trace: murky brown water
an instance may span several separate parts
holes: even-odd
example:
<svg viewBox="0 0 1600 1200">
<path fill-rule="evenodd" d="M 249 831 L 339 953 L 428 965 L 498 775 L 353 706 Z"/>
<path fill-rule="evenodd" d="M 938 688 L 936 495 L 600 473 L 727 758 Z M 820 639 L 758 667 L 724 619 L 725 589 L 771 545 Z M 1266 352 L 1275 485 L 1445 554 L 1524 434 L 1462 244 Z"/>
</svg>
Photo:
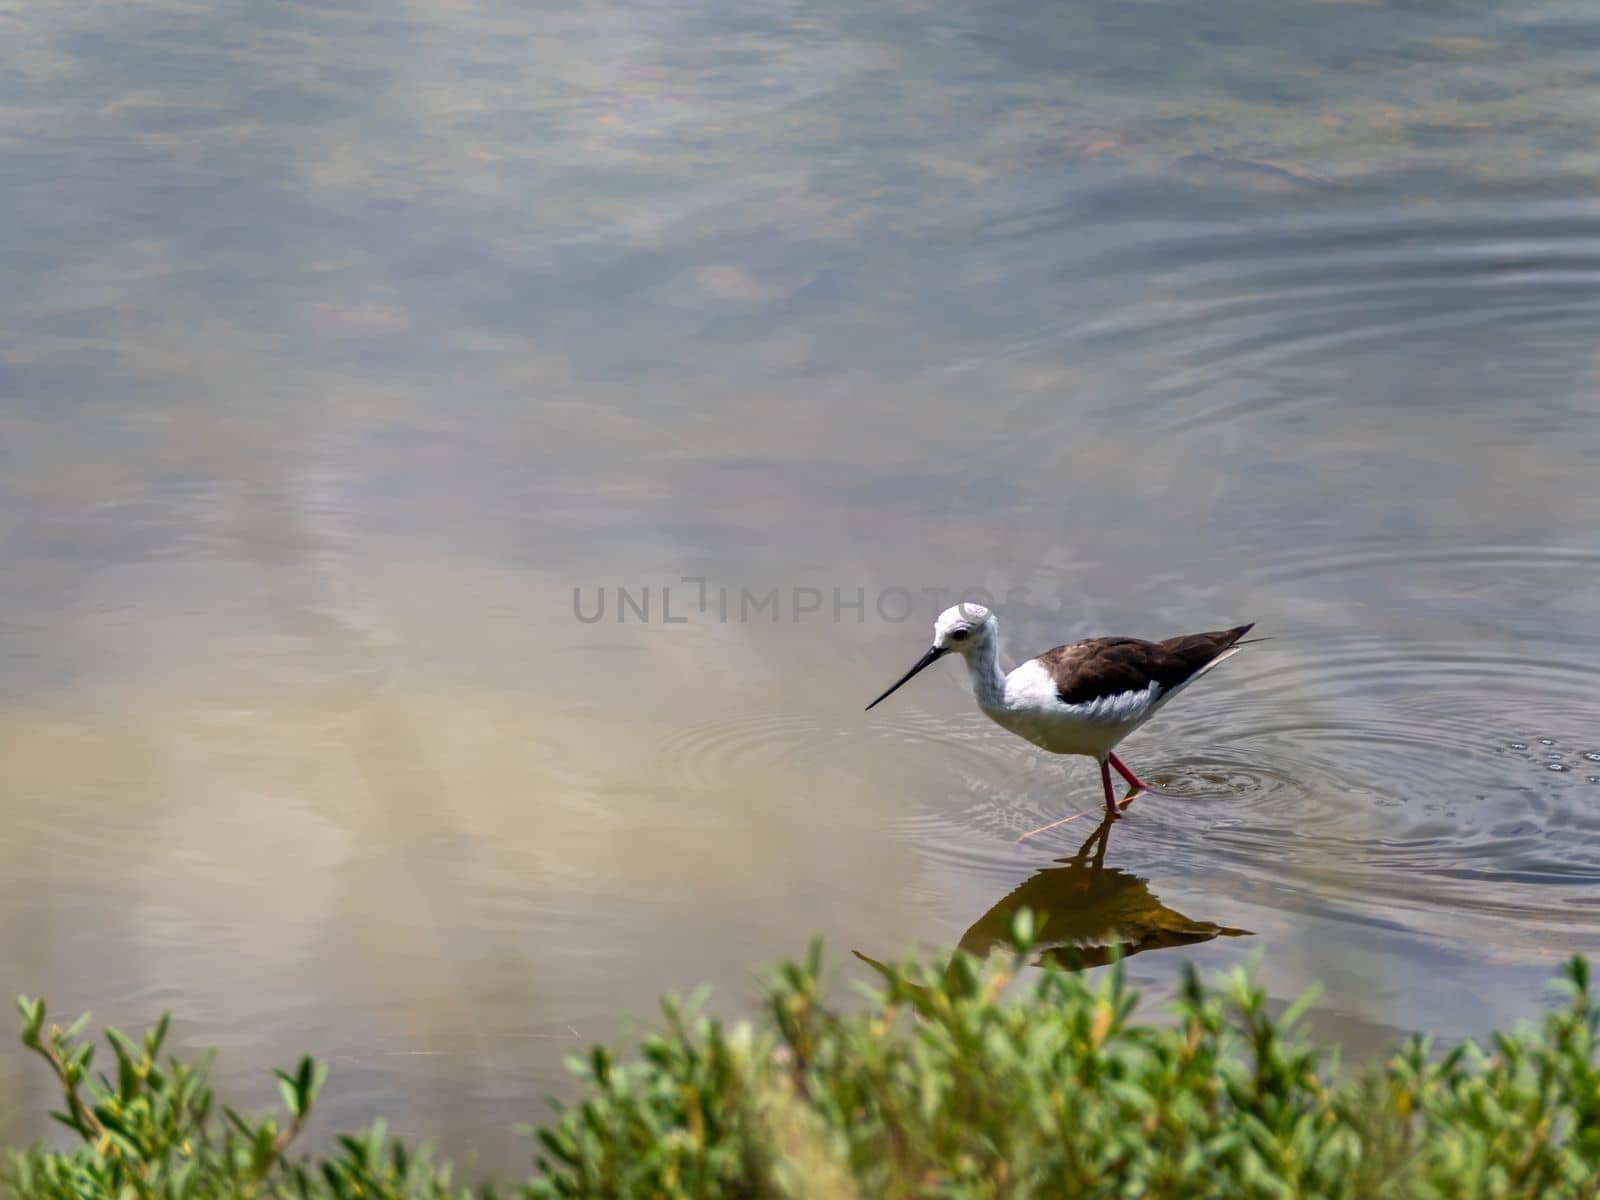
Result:
<svg viewBox="0 0 1600 1200">
<path fill-rule="evenodd" d="M 1257 953 L 1275 997 L 1324 983 L 1317 1019 L 1359 1049 L 1416 1025 L 1466 1034 L 1534 1011 L 1561 956 L 1600 949 L 1600 254 L 1599 21 L 1586 5 L 1113 4 L 681 6 L 350 3 L 42 5 L 0 11 L 0 762 L 0 987 L 133 1026 L 170 1007 L 185 1045 L 220 1044 L 226 1087 L 267 1103 L 270 1067 L 307 1050 L 331 1059 L 330 1125 L 383 1113 L 482 1166 L 514 1163 L 568 1052 L 649 1016 L 655 994 L 712 980 L 725 1011 L 746 1005 L 754 970 L 822 932 L 837 956 L 988 939 L 1017 895 L 1045 897 L 1077 931 L 1097 904 L 1150 944 L 1129 970 L 1158 997 L 1185 960 L 1223 968 Z M 859 710 L 924 647 L 935 587 L 993 592 L 1015 656 L 1098 631 L 1156 636 L 1254 619 L 1273 640 L 1226 664 L 1127 744 L 1130 764 L 1208 799 L 1137 801 L 1094 860 L 1082 822 L 1015 850 L 1015 833 L 1096 802 L 1092 765 L 1043 757 L 975 716 L 956 667 L 941 667 L 868 717 Z M 42 1131 L 40 1073 L 0 1056 L 0 1136 Z"/>
</svg>

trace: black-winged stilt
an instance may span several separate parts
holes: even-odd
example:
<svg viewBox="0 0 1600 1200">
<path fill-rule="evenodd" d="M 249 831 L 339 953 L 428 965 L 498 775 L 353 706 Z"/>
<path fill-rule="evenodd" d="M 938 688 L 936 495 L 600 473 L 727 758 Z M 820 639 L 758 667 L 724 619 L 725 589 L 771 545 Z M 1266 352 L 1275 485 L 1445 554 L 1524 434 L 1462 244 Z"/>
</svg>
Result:
<svg viewBox="0 0 1600 1200">
<path fill-rule="evenodd" d="M 1193 681 L 1236 652 L 1252 624 L 1153 642 L 1125 637 L 1100 637 L 1057 647 L 1026 661 L 1007 674 L 998 663 L 997 619 L 986 607 L 961 603 L 944 611 L 935 622 L 933 644 L 911 669 L 866 708 L 871 709 L 928 666 L 950 652 L 960 654 L 968 664 L 979 709 L 998 724 L 1052 753 L 1091 756 L 1099 763 L 1107 813 L 1118 812 L 1110 774 L 1113 769 L 1136 791 L 1155 791 L 1136 776 L 1114 752 L 1114 747 Z M 1022 837 L 1054 827 L 1049 824 Z"/>
</svg>

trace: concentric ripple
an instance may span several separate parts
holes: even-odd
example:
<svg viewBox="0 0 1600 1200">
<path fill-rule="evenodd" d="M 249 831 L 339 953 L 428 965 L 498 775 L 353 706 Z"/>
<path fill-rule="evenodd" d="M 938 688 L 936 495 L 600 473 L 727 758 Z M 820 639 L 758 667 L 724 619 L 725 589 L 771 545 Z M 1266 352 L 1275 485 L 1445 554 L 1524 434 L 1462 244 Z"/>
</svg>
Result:
<svg viewBox="0 0 1600 1200">
<path fill-rule="evenodd" d="M 1362 633 L 1286 639 L 1239 659 L 1174 706 L 1122 748 L 1126 761 L 1169 796 L 1141 796 L 1126 814 L 1126 833 L 1156 870 L 1184 874 L 1232 870 L 1253 881 L 1271 883 L 1285 904 L 1335 905 L 1426 930 L 1451 927 L 1473 914 L 1543 925 L 1569 925 L 1594 904 L 1600 865 L 1600 727 L 1594 720 L 1597 662 L 1513 651 L 1478 640 L 1405 641 Z M 1045 859 L 1081 842 L 1098 824 L 1099 778 L 1090 760 L 1061 758 L 996 785 L 976 780 L 956 785 L 957 800 L 904 821 L 903 833 L 931 862 L 1000 879 L 1016 872 L 1018 860 Z M 1077 811 L 1086 813 L 1018 849 L 1008 844 L 1019 833 Z"/>
<path fill-rule="evenodd" d="M 691 726 L 669 737 L 656 751 L 654 766 L 658 778 L 666 784 L 702 790 L 724 785 L 732 779 L 752 771 L 768 770 L 814 750 L 822 739 L 821 727 L 814 718 L 789 714 L 755 714 L 745 717 L 714 721 Z"/>
<path fill-rule="evenodd" d="M 1594 748 L 1594 664 L 1546 653 L 1515 652 L 1474 641 L 1401 642 L 1357 635 L 1322 639 L 1247 673 L 1210 708 L 1174 714 L 1173 735 L 1180 740 L 1227 737 L 1231 752 L 1265 756 L 1292 768 L 1307 794 L 1293 801 L 1284 788 L 1264 797 L 1241 794 L 1237 807 L 1250 833 L 1231 837 L 1229 851 L 1248 856 L 1271 849 L 1255 867 L 1316 866 L 1351 892 L 1425 906 L 1431 889 L 1437 899 L 1506 911 L 1555 914 L 1569 897 L 1526 894 L 1526 884 L 1571 885 L 1600 883 L 1600 822 L 1586 778 L 1573 768 Z M 1465 897 L 1458 883 L 1471 879 L 1482 885 L 1504 883 L 1503 892 L 1484 885 Z"/>
<path fill-rule="evenodd" d="M 1067 339 L 1099 354 L 1133 354 L 1157 367 L 1141 388 L 1139 405 L 1172 433 L 1236 422 L 1319 399 L 1319 392 L 1303 385 L 1323 367 L 1342 370 L 1398 352 L 1415 358 L 1421 348 L 1479 334 L 1495 337 L 1520 328 L 1536 328 L 1540 337 L 1577 337 L 1600 316 L 1600 222 L 1588 213 L 1553 206 L 1546 210 L 1438 223 L 1406 210 L 1331 208 L 1312 225 L 1295 218 L 1279 228 L 1256 222 L 1247 229 L 1143 241 L 1076 267 L 1095 276 L 1155 279 L 1154 294 L 1106 319 L 1089 323 Z"/>
<path fill-rule="evenodd" d="M 1367 539 L 1338 545 L 1280 552 L 1256 573 L 1263 582 L 1284 583 L 1331 576 L 1350 577 L 1402 568 L 1409 574 L 1439 567 L 1456 575 L 1459 583 L 1467 582 L 1463 575 L 1485 573 L 1491 578 L 1529 571 L 1567 570 L 1600 574 L 1600 548 L 1521 545 L 1428 548 L 1395 539 Z"/>
<path fill-rule="evenodd" d="M 964 718 L 953 726 L 916 712 L 873 719 L 865 726 L 851 717 L 829 722 L 812 715 L 751 715 L 691 725 L 668 736 L 655 751 L 652 767 L 660 782 L 701 791 L 759 778 L 766 784 L 780 770 L 815 769 L 819 763 L 837 763 L 853 755 L 861 766 L 883 758 L 890 746 L 911 747 L 910 762 L 923 762 L 956 779 L 976 780 L 1003 777 L 1027 766 L 1027 749 L 979 717 Z"/>
</svg>

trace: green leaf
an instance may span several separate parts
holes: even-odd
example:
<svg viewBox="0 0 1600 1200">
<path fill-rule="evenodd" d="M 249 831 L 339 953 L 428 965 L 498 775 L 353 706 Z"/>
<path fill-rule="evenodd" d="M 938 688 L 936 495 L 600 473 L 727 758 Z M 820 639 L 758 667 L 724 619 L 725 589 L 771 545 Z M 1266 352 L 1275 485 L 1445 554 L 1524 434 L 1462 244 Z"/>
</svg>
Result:
<svg viewBox="0 0 1600 1200">
<path fill-rule="evenodd" d="M 301 1113 L 300 1095 L 294 1083 L 289 1077 L 278 1071 L 279 1078 L 277 1086 L 285 1107 L 291 1115 L 298 1117 Z"/>
</svg>

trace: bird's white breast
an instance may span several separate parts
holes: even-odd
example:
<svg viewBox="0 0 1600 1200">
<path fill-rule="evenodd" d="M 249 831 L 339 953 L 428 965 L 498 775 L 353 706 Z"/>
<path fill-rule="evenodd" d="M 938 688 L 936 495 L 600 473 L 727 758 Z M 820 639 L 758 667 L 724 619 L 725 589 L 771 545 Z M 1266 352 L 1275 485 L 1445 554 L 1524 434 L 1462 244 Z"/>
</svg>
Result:
<svg viewBox="0 0 1600 1200">
<path fill-rule="evenodd" d="M 1162 691 L 1154 681 L 1146 688 L 1104 696 L 1072 706 L 1061 702 L 1057 681 L 1043 663 L 1034 658 L 1020 665 L 1006 677 L 1002 705 L 984 705 L 984 711 L 997 723 L 1050 752 L 1068 754 L 1104 755 L 1154 711 Z"/>
</svg>

